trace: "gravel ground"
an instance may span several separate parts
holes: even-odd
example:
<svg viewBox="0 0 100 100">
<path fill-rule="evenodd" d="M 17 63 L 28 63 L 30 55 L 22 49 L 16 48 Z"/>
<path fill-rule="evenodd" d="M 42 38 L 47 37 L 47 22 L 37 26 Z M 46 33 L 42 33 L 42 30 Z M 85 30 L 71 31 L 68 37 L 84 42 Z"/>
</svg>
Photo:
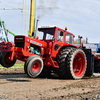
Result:
<svg viewBox="0 0 100 100">
<path fill-rule="evenodd" d="M 52 73 L 51 77 L 47 78 L 48 77 L 42 78 L 29 78 L 24 72 L 23 68 L 10 68 L 8 69 L 4 68 L 0 68 L 0 100 L 100 100 L 100 76 L 92 76 L 91 78 L 87 77 L 83 78 L 85 79 L 77 80 L 71 80 L 65 79 L 67 80 L 59 79 L 60 78 L 56 75 L 53 75 Z"/>
</svg>

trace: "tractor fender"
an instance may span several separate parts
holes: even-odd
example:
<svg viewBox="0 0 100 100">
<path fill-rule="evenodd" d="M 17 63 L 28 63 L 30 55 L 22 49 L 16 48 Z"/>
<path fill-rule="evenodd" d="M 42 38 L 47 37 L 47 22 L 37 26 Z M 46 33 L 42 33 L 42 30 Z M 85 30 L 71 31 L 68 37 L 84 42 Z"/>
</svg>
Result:
<svg viewBox="0 0 100 100">
<path fill-rule="evenodd" d="M 66 45 L 62 46 L 60 49 L 59 47 L 58 54 L 62 49 L 71 47 L 74 48 L 79 48 L 76 46 L 70 45 L 64 46 Z M 56 56 L 57 58 L 57 55 Z"/>
</svg>

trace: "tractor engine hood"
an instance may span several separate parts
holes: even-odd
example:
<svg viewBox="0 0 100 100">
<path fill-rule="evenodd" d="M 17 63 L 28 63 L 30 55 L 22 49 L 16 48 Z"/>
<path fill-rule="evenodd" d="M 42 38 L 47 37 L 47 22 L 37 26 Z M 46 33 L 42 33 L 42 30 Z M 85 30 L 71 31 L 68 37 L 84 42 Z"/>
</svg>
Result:
<svg viewBox="0 0 100 100">
<path fill-rule="evenodd" d="M 36 39 L 32 39 L 31 37 L 30 42 L 30 43 L 35 45 L 41 47 L 47 48 L 47 43 L 44 41 L 43 41 Z"/>
<path fill-rule="evenodd" d="M 34 38 L 31 38 L 26 36 L 18 35 L 19 36 L 15 36 L 15 42 L 23 42 L 27 43 L 28 46 L 28 43 L 31 44 L 41 47 L 47 48 L 47 43 L 44 41 L 39 40 Z"/>
</svg>

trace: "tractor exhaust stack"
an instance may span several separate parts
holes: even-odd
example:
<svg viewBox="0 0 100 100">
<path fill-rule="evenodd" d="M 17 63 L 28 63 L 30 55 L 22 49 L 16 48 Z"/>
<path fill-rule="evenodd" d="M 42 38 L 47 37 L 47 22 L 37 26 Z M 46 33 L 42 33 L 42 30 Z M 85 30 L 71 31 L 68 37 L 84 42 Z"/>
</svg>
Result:
<svg viewBox="0 0 100 100">
<path fill-rule="evenodd" d="M 35 39 L 37 37 L 38 27 L 39 20 L 37 20 L 36 27 Z"/>
</svg>

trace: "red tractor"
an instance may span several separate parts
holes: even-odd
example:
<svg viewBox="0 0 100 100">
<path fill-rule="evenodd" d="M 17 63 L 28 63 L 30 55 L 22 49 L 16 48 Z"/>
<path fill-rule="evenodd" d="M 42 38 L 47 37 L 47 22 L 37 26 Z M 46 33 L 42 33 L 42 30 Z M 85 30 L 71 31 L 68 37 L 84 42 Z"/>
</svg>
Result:
<svg viewBox="0 0 100 100">
<path fill-rule="evenodd" d="M 35 78 L 43 73 L 48 73 L 52 71 L 57 73 L 59 77 L 63 78 L 67 78 L 80 79 L 86 74 L 86 69 L 87 65 L 86 54 L 87 50 L 85 50 L 74 45 L 74 35 L 66 30 L 61 29 L 55 26 L 53 27 L 40 27 L 38 28 L 40 40 L 37 36 L 36 39 L 21 35 L 15 36 L 14 43 L 14 44 L 7 42 L 0 43 L 0 51 L 3 51 L 3 54 L 1 58 L 1 65 L 8 68 L 14 65 L 17 59 L 25 62 L 24 69 L 26 74 L 27 72 L 28 76 Z"/>
</svg>

